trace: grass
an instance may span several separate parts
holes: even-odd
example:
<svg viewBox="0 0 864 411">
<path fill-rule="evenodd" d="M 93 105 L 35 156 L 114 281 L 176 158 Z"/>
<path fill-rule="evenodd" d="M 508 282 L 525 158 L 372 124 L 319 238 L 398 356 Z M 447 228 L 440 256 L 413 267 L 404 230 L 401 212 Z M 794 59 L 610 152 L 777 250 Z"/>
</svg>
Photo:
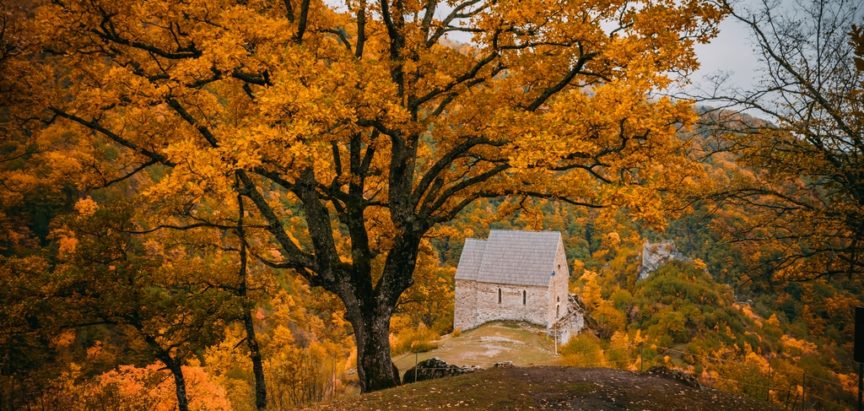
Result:
<svg viewBox="0 0 864 411">
<path fill-rule="evenodd" d="M 464 366 L 473 365 L 485 368 L 491 367 L 497 362 L 510 361 L 517 366 L 553 365 L 558 363 L 558 359 L 555 355 L 553 341 L 541 328 L 518 322 L 509 321 L 488 323 L 476 328 L 451 335 L 444 336 L 437 341 L 437 348 L 419 354 L 409 353 L 396 356 L 393 360 L 402 374 L 414 366 L 415 362 L 434 357 L 439 358 L 450 364 Z"/>
<path fill-rule="evenodd" d="M 709 409 L 713 411 L 734 410 L 771 410 L 770 404 L 757 402 L 712 389 L 697 389 L 663 377 L 613 369 L 562 367 L 554 351 L 553 342 L 541 328 L 518 322 L 509 321 L 488 323 L 476 328 L 445 336 L 434 342 L 439 346 L 427 352 L 415 354 L 418 362 L 435 356 L 450 364 L 479 366 L 486 369 L 470 374 L 406 384 L 389 390 L 343 398 L 335 403 L 318 405 L 315 410 L 350 410 L 354 411 L 377 410 L 418 409 L 508 410 L 539 409 L 570 410 L 698 410 Z M 415 353 L 407 353 L 395 357 L 394 361 L 402 373 L 414 366 Z M 515 368 L 491 368 L 496 362 L 511 361 Z"/>
<path fill-rule="evenodd" d="M 522 368 L 495 368 L 464 375 L 414 383 L 329 404 L 318 405 L 314 410 L 350 410 L 354 411 L 411 409 L 418 410 L 453 408 L 467 410 L 493 410 L 498 411 L 532 409 L 569 410 L 710 410 L 714 411 L 733 410 L 772 410 L 771 405 L 711 389 L 696 389 L 662 377 L 619 370 L 543 366 Z"/>
</svg>

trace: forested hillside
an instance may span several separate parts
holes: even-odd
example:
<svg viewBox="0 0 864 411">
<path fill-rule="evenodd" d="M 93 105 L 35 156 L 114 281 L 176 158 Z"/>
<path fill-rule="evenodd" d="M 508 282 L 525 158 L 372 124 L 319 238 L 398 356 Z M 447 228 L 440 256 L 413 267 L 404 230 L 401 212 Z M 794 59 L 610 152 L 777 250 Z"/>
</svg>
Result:
<svg viewBox="0 0 864 411">
<path fill-rule="evenodd" d="M 716 387 L 762 399 L 767 395 L 776 402 L 799 401 L 806 387 L 811 400 L 829 408 L 851 403 L 857 386 L 851 359 L 851 307 L 862 301 L 860 279 L 841 276 L 798 282 L 783 281 L 758 268 L 767 258 L 728 238 L 726 230 L 742 212 L 731 207 L 711 212 L 708 203 L 656 230 L 633 222 L 624 211 L 609 214 L 545 200 L 518 199 L 481 202 L 423 242 L 415 283 L 402 298 L 391 326 L 393 354 L 431 349 L 440 335 L 452 332 L 453 276 L 465 237 L 485 237 L 490 229 L 505 228 L 561 230 L 571 262 L 572 290 L 588 306 L 593 328 L 562 348 L 562 363 L 575 366 L 604 366 L 635 370 L 661 364 L 695 373 Z M 5 290 L 25 290 L 40 298 L 40 286 L 103 292 L 107 298 L 94 300 L 72 295 L 36 301 L 23 294 L 4 309 L 28 312 L 45 305 L 57 308 L 54 324 L 38 324 L 60 330 L 53 337 L 22 333 L 9 341 L 7 356 L 25 360 L 6 365 L 36 381 L 47 378 L 54 381 L 42 398 L 59 409 L 81 404 L 110 404 L 114 401 L 171 402 L 173 386 L 159 374 L 161 366 L 147 361 L 149 347 L 136 343 L 137 336 L 116 333 L 107 323 L 65 329 L 81 311 L 102 310 L 139 315 L 174 332 L 182 343 L 191 397 L 207 398 L 208 407 L 244 408 L 254 396 L 253 371 L 246 360 L 243 325 L 229 322 L 241 306 L 214 305 L 213 301 L 229 301 L 238 290 L 213 287 L 218 275 L 235 276 L 237 268 L 226 262 L 220 272 L 219 261 L 196 257 L 194 235 L 183 239 L 184 247 L 170 246 L 166 239 L 141 242 L 133 248 L 170 250 L 173 269 L 181 268 L 185 287 L 197 287 L 194 298 L 168 295 L 160 284 L 176 281 L 177 270 L 168 277 L 141 277 L 147 261 L 136 258 L 115 261 L 101 274 L 86 271 L 100 256 L 83 256 L 64 267 L 44 267 L 38 254 L 16 260 L 11 269 L 43 275 L 21 276 Z M 298 279 L 257 265 L 248 291 L 258 302 L 253 313 L 271 395 L 284 407 L 323 400 L 332 395 L 334 375 L 337 396 L 350 393 L 354 377 L 350 328 L 329 295 L 315 292 Z M 74 213 L 64 221 L 67 230 L 79 233 L 73 240 L 59 236 L 52 247 L 60 254 L 67 248 L 108 251 L 117 245 L 110 231 L 90 231 L 125 213 L 86 201 L 74 203 Z M 637 281 L 643 240 L 674 240 L 679 250 L 694 261 L 667 263 L 645 280 Z M 709 172 L 726 174 L 748 172 L 728 155 L 707 164 Z M 164 310 L 175 307 L 193 307 L 200 316 L 173 323 Z M 6 380 L 5 386 L 17 390 L 31 386 L 25 381 Z M 142 284 L 129 295 L 128 283 Z M 214 318 L 227 318 L 226 323 L 205 321 Z M 62 283 L 46 276 L 62 274 Z"/>
</svg>

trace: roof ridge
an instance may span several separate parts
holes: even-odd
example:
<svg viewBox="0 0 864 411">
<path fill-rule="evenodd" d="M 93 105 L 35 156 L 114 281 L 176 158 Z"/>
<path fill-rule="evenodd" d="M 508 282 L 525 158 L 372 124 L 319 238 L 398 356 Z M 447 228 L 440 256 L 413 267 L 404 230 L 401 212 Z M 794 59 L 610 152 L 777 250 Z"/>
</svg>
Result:
<svg viewBox="0 0 864 411">
<path fill-rule="evenodd" d="M 561 231 L 497 230 L 492 230 L 486 240 L 466 238 L 465 243 L 457 270 L 457 279 L 475 280 L 480 282 L 546 286 L 554 274 L 559 248 L 563 246 Z"/>
</svg>

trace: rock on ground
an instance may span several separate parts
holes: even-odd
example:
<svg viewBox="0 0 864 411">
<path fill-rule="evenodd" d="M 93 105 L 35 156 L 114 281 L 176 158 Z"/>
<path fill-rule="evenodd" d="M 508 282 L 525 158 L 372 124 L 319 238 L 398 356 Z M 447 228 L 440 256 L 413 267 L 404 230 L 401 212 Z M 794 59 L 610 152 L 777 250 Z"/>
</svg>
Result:
<svg viewBox="0 0 864 411">
<path fill-rule="evenodd" d="M 474 367 L 462 367 L 450 364 L 438 358 L 435 357 L 422 361 L 407 371 L 403 378 L 403 383 L 411 383 L 417 381 L 423 381 L 432 379 L 458 375 L 469 373 L 478 370 Z"/>
<path fill-rule="evenodd" d="M 696 376 L 679 371 L 670 369 L 664 366 L 655 366 L 650 368 L 647 372 L 649 374 L 671 379 L 679 382 L 685 385 L 698 389 L 702 388 Z"/>
</svg>

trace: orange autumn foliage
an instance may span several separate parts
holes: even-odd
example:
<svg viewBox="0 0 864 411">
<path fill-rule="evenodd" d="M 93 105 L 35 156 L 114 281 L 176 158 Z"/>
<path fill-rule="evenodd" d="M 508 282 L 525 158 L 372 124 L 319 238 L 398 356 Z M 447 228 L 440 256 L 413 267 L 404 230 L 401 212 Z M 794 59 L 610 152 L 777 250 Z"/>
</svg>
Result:
<svg viewBox="0 0 864 411">
<path fill-rule="evenodd" d="M 69 369 L 50 387 L 42 399 L 37 403 L 56 409 L 63 409 L 71 411 L 86 410 L 97 408 L 110 409 L 125 409 L 130 406 L 161 411 L 169 411 L 177 409 L 177 401 L 174 385 L 169 372 L 160 364 L 152 364 L 142 367 L 123 365 L 90 379 L 81 377 L 81 365 L 71 364 Z M 183 366 L 189 394 L 191 410 L 210 411 L 228 411 L 233 409 L 224 388 L 215 382 L 205 369 L 197 365 Z"/>
<path fill-rule="evenodd" d="M 41 165 L 70 186 L 87 193 L 120 183 L 139 206 L 132 219 L 145 233 L 153 227 L 196 228 L 215 231 L 233 228 L 244 200 L 251 252 L 273 267 L 285 268 L 338 296 L 355 331 L 361 386 L 365 392 L 395 385 L 390 358 L 389 321 L 403 293 L 413 284 L 422 242 L 429 233 L 481 199 L 526 196 L 558 200 L 583 207 L 627 209 L 633 218 L 660 228 L 670 209 L 687 207 L 673 192 L 693 188 L 699 169 L 686 155 L 689 144 L 677 135 L 697 120 L 690 103 L 661 95 L 698 67 L 693 46 L 711 40 L 724 11 L 711 1 L 516 1 L 476 2 L 360 1 L 341 8 L 326 2 L 76 0 L 45 4 L 23 23 L 30 42 L 8 71 L 19 75 L 28 100 L 14 114 L 49 122 L 34 133 Z M 456 31 L 471 36 L 471 44 L 453 47 L 445 36 Z M 93 211 L 92 203 L 79 203 L 82 215 Z M 239 228 L 226 241 L 238 243 Z M 65 240 L 64 251 L 74 249 L 72 240 Z"/>
</svg>

